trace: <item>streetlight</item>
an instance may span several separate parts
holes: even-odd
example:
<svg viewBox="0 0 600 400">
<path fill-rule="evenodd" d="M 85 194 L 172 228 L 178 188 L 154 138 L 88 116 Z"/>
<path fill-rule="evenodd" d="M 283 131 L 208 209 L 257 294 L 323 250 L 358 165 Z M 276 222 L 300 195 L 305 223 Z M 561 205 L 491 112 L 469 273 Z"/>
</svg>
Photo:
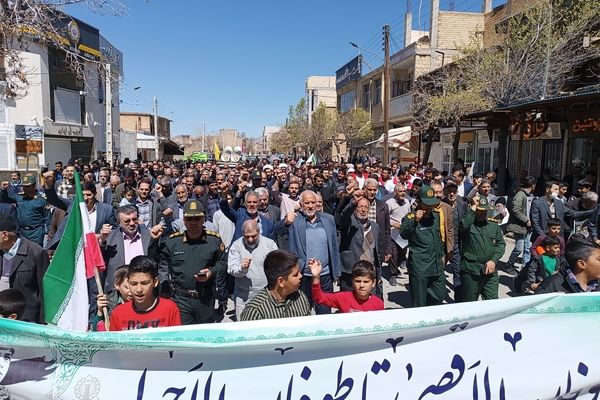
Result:
<svg viewBox="0 0 600 400">
<path fill-rule="evenodd" d="M 388 141 L 389 119 L 390 88 L 390 66 L 389 43 L 389 39 L 390 29 L 389 25 L 384 25 L 385 58 L 383 58 L 374 52 L 368 49 L 360 47 L 359 45 L 354 42 L 349 42 L 350 45 L 356 48 L 360 51 L 365 51 L 375 56 L 379 59 L 384 62 L 384 87 L 383 110 L 384 115 L 383 138 L 383 165 L 387 165 L 388 161 Z"/>
</svg>

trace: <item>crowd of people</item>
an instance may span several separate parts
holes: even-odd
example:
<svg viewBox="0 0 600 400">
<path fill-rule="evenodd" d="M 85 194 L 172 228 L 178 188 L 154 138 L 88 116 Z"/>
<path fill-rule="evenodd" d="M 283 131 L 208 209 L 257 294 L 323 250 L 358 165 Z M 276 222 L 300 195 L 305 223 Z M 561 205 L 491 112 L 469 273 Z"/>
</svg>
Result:
<svg viewBox="0 0 600 400">
<path fill-rule="evenodd" d="M 12 173 L 10 181 L 2 182 L 0 205 L 0 315 L 44 324 L 42 278 L 59 244 L 74 203 L 78 173 L 87 215 L 83 219 L 96 236 L 106 267 L 100 274 L 100 288 L 95 279 L 88 280 L 90 323 L 91 330 L 125 330 L 172 325 L 209 323 L 222 320 L 230 298 L 234 307 L 231 319 L 238 321 L 346 312 L 383 310 L 386 296 L 383 280 L 396 287 L 400 276 L 407 274 L 411 307 L 499 298 L 499 267 L 515 277 L 512 293 L 524 295 L 547 292 L 596 292 L 600 278 L 599 197 L 592 189 L 597 179 L 595 173 L 578 170 L 559 182 L 545 172 L 539 179 L 523 174 L 516 187 L 501 197 L 494 170 L 478 174 L 461 164 L 448 171 L 436 170 L 433 165 L 401 167 L 395 158 L 387 166 L 372 158 L 356 163 L 325 162 L 315 166 L 308 162 L 276 159 L 225 165 L 214 162 L 125 162 L 112 168 L 97 161 L 87 164 L 74 160 L 39 175 Z M 516 243 L 505 265 L 499 262 L 506 252 L 506 236 Z"/>
</svg>

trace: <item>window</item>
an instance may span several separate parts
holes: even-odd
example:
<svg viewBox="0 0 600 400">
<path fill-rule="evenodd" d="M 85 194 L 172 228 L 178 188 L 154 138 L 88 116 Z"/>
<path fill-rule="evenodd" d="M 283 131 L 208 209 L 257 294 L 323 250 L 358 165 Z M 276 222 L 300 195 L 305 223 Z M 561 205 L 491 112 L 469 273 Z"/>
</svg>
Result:
<svg viewBox="0 0 600 400">
<path fill-rule="evenodd" d="M 382 80 L 380 79 L 376 79 L 375 82 L 375 91 L 374 95 L 373 102 L 374 105 L 379 104 L 381 103 L 382 91 Z"/>
<path fill-rule="evenodd" d="M 340 112 L 346 112 L 350 110 L 354 107 L 355 91 L 354 89 L 342 94 L 341 97 Z"/>
<path fill-rule="evenodd" d="M 366 110 L 368 110 L 370 105 L 370 83 L 363 85 L 363 98 L 362 107 Z"/>
<path fill-rule="evenodd" d="M 55 121 L 61 123 L 78 124 L 78 125 L 82 124 L 81 112 L 81 100 L 79 92 L 62 88 L 56 88 L 54 91 L 54 115 Z"/>
<path fill-rule="evenodd" d="M 409 92 L 410 92 L 411 85 L 411 81 L 407 80 L 396 80 L 392 82 L 392 92 L 391 96 L 392 98 L 400 96 Z"/>
</svg>

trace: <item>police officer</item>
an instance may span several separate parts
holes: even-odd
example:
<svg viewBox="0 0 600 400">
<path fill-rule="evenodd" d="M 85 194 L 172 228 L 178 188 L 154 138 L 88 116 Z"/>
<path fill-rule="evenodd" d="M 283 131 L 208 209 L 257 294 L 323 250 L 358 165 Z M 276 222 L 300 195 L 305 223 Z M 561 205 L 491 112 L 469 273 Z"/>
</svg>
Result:
<svg viewBox="0 0 600 400">
<path fill-rule="evenodd" d="M 186 231 L 174 233 L 167 238 L 158 242 L 163 228 L 159 225 L 151 230 L 153 241 L 149 251 L 149 255 L 159 259 L 159 275 L 168 276 L 168 281 L 161 282 L 163 294 L 169 293 L 179 308 L 183 324 L 213 323 L 213 318 L 215 302 L 215 283 L 217 276 L 225 274 L 227 269 L 227 258 L 224 245 L 217 232 L 204 229 L 205 216 L 202 203 L 195 199 L 187 201 L 183 210 L 183 218 Z"/>
<path fill-rule="evenodd" d="M 443 224 L 439 212 L 435 210 L 440 202 L 431 186 L 425 185 L 418 191 L 417 210 L 409 213 L 402 219 L 400 231 L 401 237 L 408 241 L 409 253 L 407 265 L 409 276 L 410 291 L 413 307 L 441 304 L 446 295 L 446 281 L 444 271 L 445 241 Z"/>
<path fill-rule="evenodd" d="M 16 204 L 18 216 L 19 228 L 19 235 L 36 243 L 41 246 L 43 246 L 45 231 L 45 226 L 47 213 L 46 206 L 46 199 L 37 195 L 36 181 L 35 176 L 27 175 L 22 178 L 22 186 L 23 194 L 10 195 L 7 190 L 8 188 L 8 182 L 2 182 L 2 192 L 0 196 L 0 202 Z"/>
<path fill-rule="evenodd" d="M 492 208 L 487 198 L 479 195 L 472 199 L 470 207 L 458 225 L 462 241 L 460 268 L 460 276 L 461 280 L 460 293 L 457 301 L 477 301 L 480 295 L 483 300 L 498 298 L 498 275 L 496 267 L 505 250 L 505 243 L 501 228 L 493 218 L 488 218 L 488 214 Z"/>
</svg>

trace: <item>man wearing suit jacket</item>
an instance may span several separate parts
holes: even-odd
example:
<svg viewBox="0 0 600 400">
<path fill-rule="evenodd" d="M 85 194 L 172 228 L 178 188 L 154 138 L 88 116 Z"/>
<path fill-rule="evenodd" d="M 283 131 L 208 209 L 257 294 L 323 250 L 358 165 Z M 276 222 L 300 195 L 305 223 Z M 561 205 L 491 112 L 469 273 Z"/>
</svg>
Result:
<svg viewBox="0 0 600 400">
<path fill-rule="evenodd" d="M 114 211 L 112 206 L 96 201 L 96 187 L 92 182 L 83 183 L 83 197 L 88 213 L 88 217 L 90 225 L 90 230 L 95 232 L 98 238 L 105 225 L 116 226 L 116 221 Z M 70 212 L 73 206 L 79 206 L 71 199 L 59 198 L 54 188 L 52 172 L 43 175 L 46 179 L 44 189 L 48 203 L 59 209 L 66 211 L 65 219 L 63 218 L 54 236 L 46 245 L 46 249 L 54 249 L 60 240 L 66 225 L 67 219 L 66 217 Z"/>
<path fill-rule="evenodd" d="M 111 204 L 112 198 L 112 192 L 111 187 L 109 182 L 110 176 L 108 169 L 103 169 L 99 171 L 98 176 L 99 183 L 96 184 L 96 200 L 103 203 L 107 204 Z"/>
<path fill-rule="evenodd" d="M 341 272 L 339 248 L 337 242 L 337 232 L 334 218 L 329 214 L 316 211 L 316 195 L 313 191 L 307 190 L 300 194 L 301 211 L 290 220 L 286 217 L 285 223 L 289 226 L 289 232 L 288 247 L 289 251 L 297 255 L 299 268 L 304 277 L 300 288 L 312 303 L 311 274 L 308 262 L 311 258 L 318 259 L 323 267 L 320 277 L 321 288 L 325 292 L 333 292 L 333 281 L 340 278 Z M 327 314 L 331 312 L 331 308 L 315 303 L 315 313 L 320 314 Z"/>
<path fill-rule="evenodd" d="M 151 238 L 149 229 L 144 225 L 139 224 L 138 212 L 136 207 L 130 204 L 119 207 L 117 211 L 117 217 L 119 225 L 117 229 L 103 229 L 100 238 L 100 243 L 106 267 L 103 278 L 106 291 L 114 289 L 114 274 L 117 268 L 123 265 L 127 265 L 135 256 L 142 255 L 148 255 L 148 248 Z"/>
<path fill-rule="evenodd" d="M 385 201 L 376 199 L 376 195 L 379 188 L 378 182 L 372 178 L 365 179 L 363 194 L 370 202 L 369 215 L 369 221 L 376 223 L 379 227 L 378 246 L 380 262 L 388 262 L 391 258 L 392 251 L 391 242 L 391 231 L 389 213 L 389 209 Z"/>
<path fill-rule="evenodd" d="M 364 260 L 369 261 L 374 265 L 376 273 L 376 280 L 375 293 L 378 297 L 383 298 L 383 286 L 381 280 L 381 264 L 378 249 L 378 241 L 379 229 L 378 224 L 369 221 L 367 216 L 370 203 L 366 198 L 358 196 L 351 200 L 353 207 L 347 207 L 340 213 L 340 232 L 341 236 L 340 245 L 341 272 L 340 285 L 340 290 L 345 291 L 353 291 L 353 283 L 352 270 L 357 261 Z M 394 281 L 397 276 L 393 276 Z"/>
<path fill-rule="evenodd" d="M 274 224 L 281 220 L 281 213 L 279 207 L 269 204 L 269 200 L 270 196 L 268 189 L 261 187 L 254 189 L 258 195 L 259 201 L 258 210 L 260 214 L 270 219 Z"/>
<path fill-rule="evenodd" d="M 557 182 L 553 181 L 546 181 L 544 187 L 545 195 L 534 200 L 531 207 L 530 216 L 532 227 L 532 234 L 531 241 L 534 243 L 538 236 L 546 233 L 549 218 L 556 218 L 562 221 L 567 217 L 574 219 L 581 219 L 589 217 L 594 211 L 594 209 L 582 211 L 575 211 L 567 207 L 558 197 L 559 186 Z"/>
<path fill-rule="evenodd" d="M 458 188 L 458 195 L 464 199 L 467 198 L 466 197 L 473 188 L 473 184 L 466 179 L 465 178 L 465 174 L 461 166 L 455 166 L 452 171 L 453 176 L 456 184 Z"/>
<path fill-rule="evenodd" d="M 42 300 L 42 279 L 49 264 L 49 257 L 45 250 L 35 243 L 18 235 L 16 225 L 9 215 L 0 213 L 0 290 L 11 288 L 20 290 L 26 298 L 26 307 L 21 319 L 36 323 L 44 323 Z"/>
<path fill-rule="evenodd" d="M 158 201 L 150 196 L 151 190 L 151 181 L 147 178 L 143 178 L 138 184 L 137 194 L 138 194 L 134 204 L 138 209 L 139 218 L 148 229 L 160 223 L 162 215 L 160 205 Z"/>
<path fill-rule="evenodd" d="M 276 223 L 261 215 L 258 211 L 259 198 L 255 191 L 246 192 L 247 182 L 241 180 L 238 184 L 238 190 L 235 194 L 231 207 L 226 199 L 226 192 L 222 193 L 221 197 L 220 208 L 224 215 L 232 221 L 235 225 L 235 230 L 233 240 L 234 241 L 242 237 L 242 226 L 245 221 L 251 219 L 257 220 L 261 231 L 261 235 L 265 236 L 275 241 L 275 234 L 283 228 L 283 220 Z M 244 195 L 244 207 L 241 206 L 241 199 Z"/>
</svg>

